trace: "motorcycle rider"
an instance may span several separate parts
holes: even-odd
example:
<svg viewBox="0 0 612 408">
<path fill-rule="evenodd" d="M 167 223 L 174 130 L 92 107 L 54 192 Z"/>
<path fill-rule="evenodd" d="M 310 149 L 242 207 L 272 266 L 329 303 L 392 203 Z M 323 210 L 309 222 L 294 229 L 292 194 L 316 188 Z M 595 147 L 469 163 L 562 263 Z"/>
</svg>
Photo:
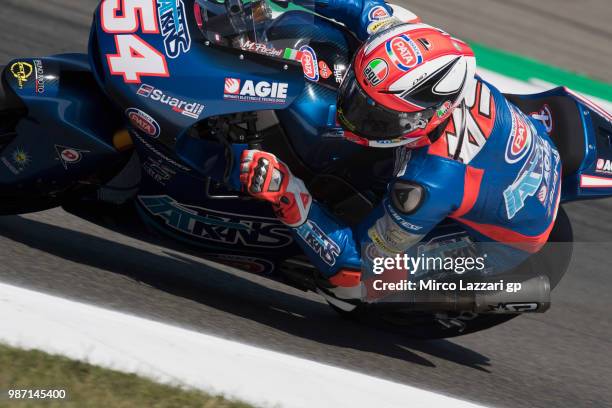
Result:
<svg viewBox="0 0 612 408">
<path fill-rule="evenodd" d="M 337 97 L 337 120 L 347 139 L 370 148 L 396 148 L 396 173 L 381 204 L 354 229 L 343 224 L 312 197 L 302 181 L 293 175 L 288 167 L 272 154 L 257 150 L 244 151 L 239 165 L 233 171 L 234 184 L 240 183 L 245 191 L 255 197 L 272 203 L 278 218 L 293 229 L 296 240 L 317 268 L 333 285 L 348 287 L 358 284 L 363 249 L 374 244 L 378 254 L 391 257 L 407 251 L 445 218 L 453 218 L 480 241 L 504 243 L 525 258 L 538 251 L 546 242 L 554 224 L 560 199 L 561 165 L 558 152 L 542 125 L 524 114 L 492 86 L 476 76 L 475 54 L 467 44 L 436 28 L 420 23 L 419 18 L 406 10 L 375 0 L 330 0 L 316 9 L 319 13 L 342 22 L 364 41 L 344 78 Z"/>
</svg>

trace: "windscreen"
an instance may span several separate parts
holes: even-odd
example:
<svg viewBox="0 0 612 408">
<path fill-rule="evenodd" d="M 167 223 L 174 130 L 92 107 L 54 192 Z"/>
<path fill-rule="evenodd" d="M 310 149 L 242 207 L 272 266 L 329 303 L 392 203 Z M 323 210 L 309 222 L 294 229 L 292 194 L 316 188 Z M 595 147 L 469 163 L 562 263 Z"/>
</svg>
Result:
<svg viewBox="0 0 612 408">
<path fill-rule="evenodd" d="M 201 31 L 207 40 L 218 46 L 239 49 L 243 51 L 255 53 L 272 58 L 293 60 L 301 62 L 304 56 L 311 51 L 308 45 L 313 24 L 314 17 L 313 4 L 308 1 L 299 2 L 272 0 L 195 0 L 195 15 Z"/>
</svg>

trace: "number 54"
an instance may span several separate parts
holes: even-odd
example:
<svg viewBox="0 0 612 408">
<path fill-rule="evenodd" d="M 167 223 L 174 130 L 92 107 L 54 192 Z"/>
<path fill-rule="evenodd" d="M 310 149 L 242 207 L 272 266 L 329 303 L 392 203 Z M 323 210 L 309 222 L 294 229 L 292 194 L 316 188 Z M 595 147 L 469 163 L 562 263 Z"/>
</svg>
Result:
<svg viewBox="0 0 612 408">
<path fill-rule="evenodd" d="M 101 23 L 103 31 L 110 34 L 114 34 L 117 52 L 106 56 L 111 75 L 122 75 L 125 83 L 141 83 L 141 76 L 170 77 L 165 56 L 140 37 L 134 33 L 140 29 L 143 34 L 160 34 L 156 13 L 156 5 L 155 0 L 104 0 L 101 4 Z"/>
</svg>

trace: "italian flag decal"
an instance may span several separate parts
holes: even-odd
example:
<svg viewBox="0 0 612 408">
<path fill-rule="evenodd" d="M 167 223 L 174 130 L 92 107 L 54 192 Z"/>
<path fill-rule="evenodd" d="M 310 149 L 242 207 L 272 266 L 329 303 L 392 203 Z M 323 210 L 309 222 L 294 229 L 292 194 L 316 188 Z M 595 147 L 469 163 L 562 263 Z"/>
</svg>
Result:
<svg viewBox="0 0 612 408">
<path fill-rule="evenodd" d="M 294 49 L 286 48 L 285 48 L 283 56 L 284 59 L 288 59 L 292 60 L 301 61 L 302 56 L 302 52 L 299 51 Z"/>
<path fill-rule="evenodd" d="M 378 58 L 371 61 L 365 68 L 364 73 L 365 78 L 372 86 L 376 86 L 386 79 L 389 71 L 387 62 L 382 59 Z"/>
</svg>

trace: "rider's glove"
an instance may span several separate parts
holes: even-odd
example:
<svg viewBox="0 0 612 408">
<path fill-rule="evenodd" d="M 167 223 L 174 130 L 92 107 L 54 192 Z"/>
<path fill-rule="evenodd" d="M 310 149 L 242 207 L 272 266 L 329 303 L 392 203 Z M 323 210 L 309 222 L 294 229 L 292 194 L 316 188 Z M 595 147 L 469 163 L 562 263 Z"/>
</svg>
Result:
<svg viewBox="0 0 612 408">
<path fill-rule="evenodd" d="M 302 225 L 306 221 L 312 202 L 312 198 L 301 179 L 295 177 L 284 163 L 276 158 L 273 154 L 257 150 L 245 150 L 241 156 L 240 180 L 246 192 L 259 199 L 271 202 L 278 218 L 288 226 L 295 227 Z"/>
</svg>

